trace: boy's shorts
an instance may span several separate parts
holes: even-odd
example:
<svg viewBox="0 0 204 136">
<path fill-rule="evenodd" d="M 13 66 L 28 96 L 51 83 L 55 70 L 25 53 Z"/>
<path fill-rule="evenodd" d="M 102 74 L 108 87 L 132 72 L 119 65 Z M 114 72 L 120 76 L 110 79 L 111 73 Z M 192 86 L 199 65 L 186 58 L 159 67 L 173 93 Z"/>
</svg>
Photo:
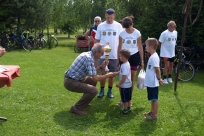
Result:
<svg viewBox="0 0 204 136">
<path fill-rule="evenodd" d="M 131 100 L 132 94 L 132 87 L 128 88 L 121 88 L 121 94 L 122 102 L 124 103 L 125 102 L 129 102 Z"/>
<path fill-rule="evenodd" d="M 117 65 L 117 59 L 109 59 L 109 63 L 108 66 L 109 72 L 115 72 L 119 70 L 118 66 Z M 98 62 L 99 67 L 101 64 L 102 64 L 105 59 L 100 58 Z M 101 69 L 103 70 L 100 70 L 100 72 L 105 72 L 105 69 Z"/>
<path fill-rule="evenodd" d="M 147 87 L 147 96 L 149 101 L 154 101 L 158 100 L 158 93 L 159 95 L 158 91 L 158 87 Z"/>
</svg>

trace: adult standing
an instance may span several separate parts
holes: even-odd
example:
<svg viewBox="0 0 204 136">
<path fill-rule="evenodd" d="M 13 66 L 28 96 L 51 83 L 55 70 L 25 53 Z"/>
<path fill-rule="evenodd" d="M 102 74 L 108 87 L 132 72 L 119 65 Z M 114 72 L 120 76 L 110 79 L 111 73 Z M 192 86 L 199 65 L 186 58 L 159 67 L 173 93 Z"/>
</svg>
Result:
<svg viewBox="0 0 204 136">
<path fill-rule="evenodd" d="M 128 60 L 130 64 L 131 72 L 132 90 L 132 91 L 134 90 L 134 86 L 135 82 L 134 82 L 139 65 L 141 65 L 141 68 L 144 69 L 144 65 L 143 54 L 142 40 L 140 31 L 133 27 L 133 16 L 128 16 L 123 19 L 122 23 L 124 30 L 120 33 L 119 40 L 118 53 L 123 49 L 129 50 L 131 55 L 129 59 Z M 119 106 L 123 103 L 119 102 L 118 104 Z"/>
<path fill-rule="evenodd" d="M 85 34 L 86 39 L 90 42 L 91 47 L 93 47 L 95 38 L 95 36 L 97 29 L 98 26 L 101 22 L 101 17 L 100 16 L 96 16 L 94 19 L 94 26 L 90 27 L 90 28 Z"/>
<path fill-rule="evenodd" d="M 105 21 L 98 26 L 96 36 L 96 42 L 99 42 L 105 45 L 106 45 L 107 42 L 109 42 L 109 45 L 112 50 L 111 51 L 109 54 L 109 65 L 108 63 L 109 71 L 111 72 L 115 72 L 118 70 L 117 61 L 118 56 L 117 54 L 117 50 L 119 42 L 119 35 L 122 30 L 123 30 L 122 25 L 114 20 L 115 16 L 115 12 L 114 9 L 107 9 L 105 15 L 106 21 Z M 114 79 L 115 78 L 111 77 L 108 80 L 108 90 L 107 95 L 109 98 L 113 98 L 114 97 L 112 93 L 112 87 L 113 85 Z M 106 81 L 107 80 L 102 80 L 100 83 L 100 91 L 98 95 L 99 99 L 100 98 L 104 96 L 104 89 Z M 104 54 L 99 60 L 99 65 L 104 61 L 105 57 Z M 101 72 L 102 75 L 106 73 L 104 69 Z"/>
<path fill-rule="evenodd" d="M 111 72 L 105 75 L 97 75 L 97 71 L 98 71 L 103 68 L 107 65 L 107 61 L 103 61 L 103 63 L 99 66 L 95 67 L 94 62 L 98 60 L 104 53 L 104 48 L 102 44 L 98 43 L 96 43 L 92 49 L 91 51 L 81 53 L 75 60 L 65 74 L 64 83 L 65 88 L 70 91 L 79 93 L 83 93 L 83 95 L 79 101 L 73 106 L 71 107 L 70 111 L 76 114 L 81 115 L 86 115 L 85 111 L 84 110 L 89 104 L 92 100 L 97 94 L 97 90 L 96 85 L 97 81 L 104 80 L 105 78 L 109 78 L 115 76 L 115 74 Z M 87 77 L 87 73 L 89 76 L 91 77 Z"/>
<path fill-rule="evenodd" d="M 160 51 L 160 57 L 163 59 L 165 66 L 163 70 L 163 83 L 166 84 L 174 82 L 172 80 L 171 74 L 172 75 L 174 59 L 175 55 L 175 48 L 177 37 L 176 25 L 175 21 L 169 21 L 167 25 L 167 27 L 168 29 L 162 32 L 159 39 L 159 45 L 161 46 Z M 167 73 L 168 75 L 168 80 L 167 77 Z"/>
</svg>

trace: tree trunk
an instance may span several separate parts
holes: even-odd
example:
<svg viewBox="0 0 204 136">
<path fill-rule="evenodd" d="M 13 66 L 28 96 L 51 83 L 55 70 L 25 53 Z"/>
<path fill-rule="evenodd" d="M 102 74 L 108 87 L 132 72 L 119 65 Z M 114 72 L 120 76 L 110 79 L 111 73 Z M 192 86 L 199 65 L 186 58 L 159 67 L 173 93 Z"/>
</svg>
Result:
<svg viewBox="0 0 204 136">
<path fill-rule="evenodd" d="M 47 40 L 48 38 L 49 30 L 49 26 L 47 26 Z"/>
<path fill-rule="evenodd" d="M 184 24 L 182 32 L 182 33 L 181 48 L 179 54 L 179 59 L 177 71 L 176 76 L 174 87 L 174 91 L 178 90 L 177 89 L 177 85 L 179 73 L 181 59 L 183 51 L 183 45 L 185 38 L 186 32 L 186 28 L 188 17 L 190 13 L 190 8 L 189 10 L 190 6 L 191 0 L 186 0 L 185 11 L 184 12 L 185 16 L 184 20 Z"/>
<path fill-rule="evenodd" d="M 68 33 L 68 39 L 70 39 L 70 33 Z"/>
</svg>

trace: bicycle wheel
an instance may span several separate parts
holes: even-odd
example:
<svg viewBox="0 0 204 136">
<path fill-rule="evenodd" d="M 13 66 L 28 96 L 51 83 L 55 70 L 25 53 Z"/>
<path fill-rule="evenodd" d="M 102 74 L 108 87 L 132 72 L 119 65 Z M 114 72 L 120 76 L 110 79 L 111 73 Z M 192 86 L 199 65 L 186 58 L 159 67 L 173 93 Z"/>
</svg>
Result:
<svg viewBox="0 0 204 136">
<path fill-rule="evenodd" d="M 178 79 L 182 81 L 189 81 L 193 79 L 195 75 L 195 69 L 193 65 L 191 63 L 187 62 L 181 62 L 180 69 L 179 70 Z M 175 73 L 177 73 L 178 65 L 177 65 L 175 69 Z"/>
<path fill-rule="evenodd" d="M 5 46 L 6 52 L 9 52 L 11 50 L 10 43 L 11 42 L 6 43 Z"/>
<path fill-rule="evenodd" d="M 33 50 L 32 49 L 31 45 L 26 42 L 28 41 L 24 40 L 22 42 L 22 46 L 24 50 L 29 51 Z"/>
<path fill-rule="evenodd" d="M 58 42 L 56 38 L 54 36 L 53 38 L 53 47 L 57 48 L 56 47 L 58 46 Z"/>
</svg>

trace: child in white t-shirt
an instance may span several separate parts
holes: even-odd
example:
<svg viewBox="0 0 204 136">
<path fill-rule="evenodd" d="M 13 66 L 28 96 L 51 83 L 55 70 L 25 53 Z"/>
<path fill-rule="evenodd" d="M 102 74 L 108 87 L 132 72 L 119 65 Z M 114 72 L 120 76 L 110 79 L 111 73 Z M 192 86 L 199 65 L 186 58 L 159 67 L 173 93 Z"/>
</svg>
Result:
<svg viewBox="0 0 204 136">
<path fill-rule="evenodd" d="M 124 49 L 119 52 L 119 58 L 122 63 L 120 69 L 120 71 L 116 73 L 119 74 L 119 78 L 120 80 L 118 84 L 116 84 L 116 88 L 117 87 L 121 89 L 121 97 L 124 107 L 123 111 L 122 109 L 121 112 L 123 114 L 127 114 L 129 110 L 130 111 L 131 102 L 132 92 L 131 94 L 132 89 L 131 72 L 130 65 L 128 61 L 128 60 L 130 57 L 130 51 L 129 51 L 125 49 Z"/>
<path fill-rule="evenodd" d="M 151 55 L 148 61 L 146 68 L 146 74 L 144 84 L 147 88 L 147 96 L 149 101 L 151 101 L 151 109 L 149 112 L 145 113 L 144 112 L 145 119 L 151 120 L 156 119 L 158 118 L 157 114 L 158 110 L 158 96 L 159 92 L 158 87 L 159 85 L 163 85 L 163 83 L 161 77 L 159 65 L 160 62 L 158 54 L 156 52 L 156 48 L 157 50 L 158 43 L 157 39 L 153 38 L 148 38 L 145 43 L 146 43 L 146 51 L 150 53 Z"/>
</svg>

